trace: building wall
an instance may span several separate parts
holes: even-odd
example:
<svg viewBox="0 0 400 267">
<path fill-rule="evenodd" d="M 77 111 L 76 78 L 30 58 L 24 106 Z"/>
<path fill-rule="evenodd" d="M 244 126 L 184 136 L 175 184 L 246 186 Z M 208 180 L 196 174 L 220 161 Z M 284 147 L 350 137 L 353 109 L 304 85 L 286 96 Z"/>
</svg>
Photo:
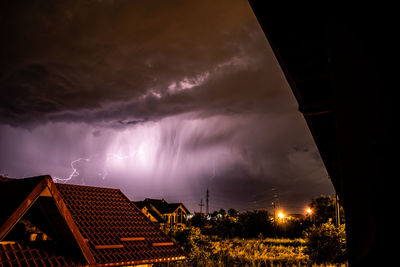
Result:
<svg viewBox="0 0 400 267">
<path fill-rule="evenodd" d="M 150 214 L 152 213 L 149 213 L 147 207 L 144 207 L 142 210 L 142 211 L 146 216 L 147 217 L 153 222 L 156 223 L 158 223 L 158 221 L 155 217 Z"/>
</svg>

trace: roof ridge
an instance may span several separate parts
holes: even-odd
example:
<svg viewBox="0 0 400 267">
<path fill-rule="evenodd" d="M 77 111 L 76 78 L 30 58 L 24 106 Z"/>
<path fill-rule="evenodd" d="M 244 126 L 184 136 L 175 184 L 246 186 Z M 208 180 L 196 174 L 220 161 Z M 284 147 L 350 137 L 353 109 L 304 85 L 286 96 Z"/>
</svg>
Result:
<svg viewBox="0 0 400 267">
<path fill-rule="evenodd" d="M 54 184 L 59 185 L 73 186 L 80 187 L 90 188 L 99 189 L 106 189 L 110 190 L 121 191 L 119 188 L 105 187 L 98 186 L 86 185 L 71 184 L 67 183 L 55 183 L 54 181 Z"/>
<path fill-rule="evenodd" d="M 47 174 L 47 175 L 34 176 L 21 178 L 16 178 L 8 177 L 0 175 L 0 182 L 16 181 L 28 179 L 36 179 L 43 178 L 47 177 L 51 179 L 53 183 L 58 185 L 58 184 L 62 185 L 73 186 L 87 187 L 92 188 L 101 189 L 120 190 L 119 188 L 107 187 L 100 186 L 86 185 L 73 184 L 69 183 L 54 182 L 54 180 L 51 175 Z"/>
<path fill-rule="evenodd" d="M 42 195 L 53 198 L 55 204 L 59 211 L 59 215 L 61 215 L 66 223 L 67 228 L 71 231 L 71 233 L 83 256 L 89 264 L 94 264 L 95 260 L 87 245 L 84 241 L 83 237 L 79 229 L 75 223 L 71 214 L 64 202 L 62 196 L 58 190 L 50 175 L 44 175 L 42 176 L 33 177 L 22 179 L 16 179 L 15 182 L 23 183 L 24 181 L 38 179 L 37 183 L 34 187 L 8 218 L 0 227 L 0 240 L 2 240 L 14 227 L 17 223 L 39 198 Z"/>
</svg>

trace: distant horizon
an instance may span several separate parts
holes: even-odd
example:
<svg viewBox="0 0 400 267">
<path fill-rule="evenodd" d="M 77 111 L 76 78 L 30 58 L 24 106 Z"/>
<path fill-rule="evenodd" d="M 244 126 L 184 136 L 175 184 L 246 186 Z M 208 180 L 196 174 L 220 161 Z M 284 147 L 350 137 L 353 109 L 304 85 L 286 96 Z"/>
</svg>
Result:
<svg viewBox="0 0 400 267">
<path fill-rule="evenodd" d="M 200 213 L 200 207 L 195 207 L 197 206 L 192 207 L 188 204 L 173 197 L 171 198 L 167 196 L 159 197 L 151 196 L 141 197 L 135 196 L 131 198 L 126 194 L 124 192 L 121 188 L 113 187 L 108 187 L 109 188 L 118 189 L 125 195 L 133 202 L 144 201 L 142 200 L 149 199 L 164 200 L 168 203 L 172 204 L 176 203 L 180 203 L 184 205 L 189 210 L 191 214 Z M 321 194 L 313 197 L 304 205 L 297 205 L 298 209 L 293 209 L 293 206 L 289 206 L 289 207 L 281 205 L 276 205 L 276 211 L 282 211 L 286 214 L 305 214 L 306 210 L 313 199 L 322 196 L 327 196 L 333 198 L 333 195 L 325 195 Z M 223 208 L 227 213 L 230 208 L 236 209 L 234 210 L 241 212 L 260 210 L 266 210 L 272 214 L 274 210 L 272 206 L 268 207 L 264 207 L 249 209 L 238 209 L 234 207 L 226 206 L 228 207 L 217 207 L 211 203 L 208 203 L 215 207 L 213 209 L 209 209 L 209 214 L 210 214 L 216 211 L 218 212 Z M 0 177 L 3 178 L 19 179 L 30 178 L 36 177 L 37 176 L 25 177 L 10 177 L 5 174 L 0 173 Z M 206 214 L 205 208 L 207 204 L 203 198 L 203 208 L 202 213 Z M 84 185 L 82 186 L 99 187 L 107 188 L 107 187 L 103 186 L 89 185 Z M 49 174 L 45 174 L 43 175 L 37 175 L 40 176 L 50 175 Z M 53 180 L 54 182 L 59 183 L 64 183 L 62 182 L 58 182 Z M 294 210 L 298 212 L 290 212 Z M 73 184 L 72 182 L 67 184 Z M 82 185 L 81 183 L 76 185 Z"/>
</svg>

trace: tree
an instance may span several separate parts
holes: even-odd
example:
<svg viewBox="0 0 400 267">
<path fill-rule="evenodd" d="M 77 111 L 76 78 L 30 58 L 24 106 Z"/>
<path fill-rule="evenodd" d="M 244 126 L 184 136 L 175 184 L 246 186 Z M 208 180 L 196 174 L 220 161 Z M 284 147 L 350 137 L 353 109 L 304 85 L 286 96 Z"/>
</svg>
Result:
<svg viewBox="0 0 400 267">
<path fill-rule="evenodd" d="M 201 227 L 205 227 L 204 226 L 206 222 L 206 219 L 204 215 L 200 213 L 195 213 L 193 217 L 191 218 L 190 222 L 191 226 L 203 228 Z"/>
<path fill-rule="evenodd" d="M 306 245 L 305 253 L 308 254 L 311 260 L 317 263 L 341 263 L 345 262 L 346 258 L 346 249 L 345 228 L 344 224 L 338 227 L 332 224 L 332 220 L 328 220 L 328 222 L 324 223 L 319 226 L 314 225 L 306 230 L 304 234 L 305 235 Z"/>
<path fill-rule="evenodd" d="M 220 214 L 223 216 L 227 215 L 226 214 L 226 213 L 225 209 L 221 208 L 219 211 L 219 215 Z"/>
<path fill-rule="evenodd" d="M 217 220 L 213 220 L 209 222 L 211 227 L 208 229 L 203 229 L 202 233 L 221 237 L 222 238 L 233 238 L 236 234 L 236 224 L 227 218 L 223 217 Z"/>
<path fill-rule="evenodd" d="M 236 217 L 237 216 L 239 212 L 233 208 L 229 208 L 228 211 L 228 215 L 231 217 Z"/>
<path fill-rule="evenodd" d="M 268 211 L 264 210 L 256 210 L 254 211 L 250 211 L 240 214 L 238 219 L 237 226 L 238 233 L 241 237 L 248 238 L 254 238 L 258 237 L 260 233 L 264 236 L 270 235 L 272 231 L 272 224 L 270 220 Z"/>
<path fill-rule="evenodd" d="M 313 212 L 312 216 L 315 223 L 318 225 L 325 223 L 329 221 L 329 219 L 334 220 L 335 218 L 335 203 L 333 199 L 329 196 L 322 196 L 315 198 L 312 199 L 310 206 Z"/>
<path fill-rule="evenodd" d="M 218 215 L 218 211 L 213 211 L 215 212 L 211 213 L 211 217 L 214 218 L 216 218 Z"/>
</svg>

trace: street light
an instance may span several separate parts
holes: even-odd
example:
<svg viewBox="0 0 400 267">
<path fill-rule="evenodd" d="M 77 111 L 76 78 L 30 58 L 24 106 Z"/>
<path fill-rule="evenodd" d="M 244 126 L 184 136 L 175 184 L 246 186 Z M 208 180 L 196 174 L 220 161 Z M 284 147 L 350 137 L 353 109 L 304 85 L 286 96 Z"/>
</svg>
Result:
<svg viewBox="0 0 400 267">
<path fill-rule="evenodd" d="M 306 210 L 306 214 L 309 215 L 313 214 L 312 213 L 312 209 L 308 207 Z"/>
<path fill-rule="evenodd" d="M 313 210 L 309 207 L 307 207 L 306 210 L 306 214 L 309 218 L 310 222 L 315 223 L 314 221 Z"/>
</svg>

